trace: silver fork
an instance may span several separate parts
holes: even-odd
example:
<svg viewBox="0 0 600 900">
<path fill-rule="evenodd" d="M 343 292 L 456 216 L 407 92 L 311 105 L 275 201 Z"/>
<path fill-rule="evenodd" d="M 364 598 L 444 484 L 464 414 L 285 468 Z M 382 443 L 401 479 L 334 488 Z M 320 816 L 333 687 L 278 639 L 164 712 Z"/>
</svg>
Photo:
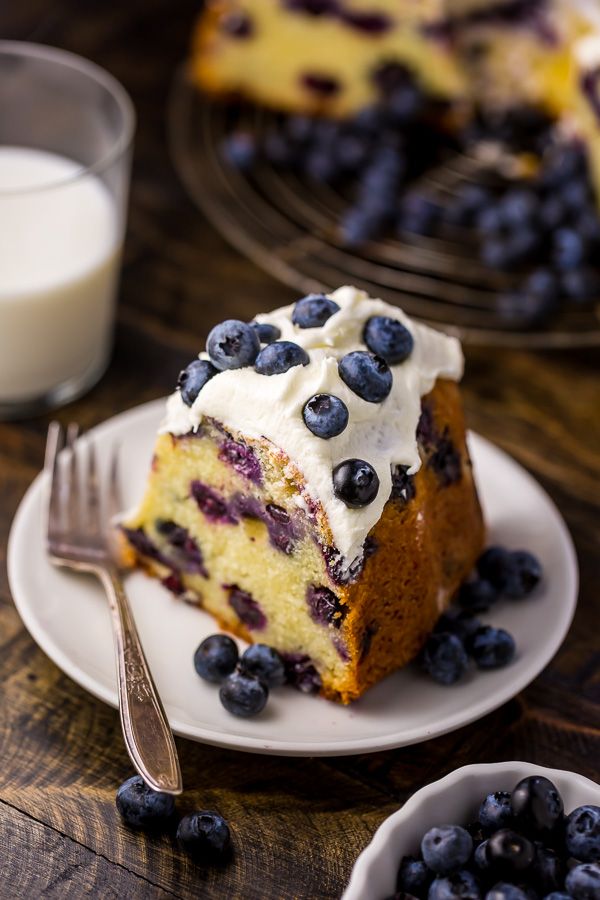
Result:
<svg viewBox="0 0 600 900">
<path fill-rule="evenodd" d="M 173 736 L 147 664 L 111 546 L 109 522 L 119 510 L 117 454 L 113 454 L 107 486 L 101 485 L 98 475 L 95 450 L 92 442 L 87 442 L 87 462 L 82 464 L 82 442 L 77 440 L 79 430 L 76 424 L 68 425 L 66 443 L 60 423 L 52 422 L 48 431 L 44 466 L 49 482 L 47 533 L 47 550 L 50 559 L 55 565 L 93 574 L 100 580 L 107 594 L 111 614 L 117 660 L 117 677 L 120 717 L 126 748 L 137 771 L 152 789 L 173 794 L 182 793 L 182 782 L 180 768 Z"/>
</svg>

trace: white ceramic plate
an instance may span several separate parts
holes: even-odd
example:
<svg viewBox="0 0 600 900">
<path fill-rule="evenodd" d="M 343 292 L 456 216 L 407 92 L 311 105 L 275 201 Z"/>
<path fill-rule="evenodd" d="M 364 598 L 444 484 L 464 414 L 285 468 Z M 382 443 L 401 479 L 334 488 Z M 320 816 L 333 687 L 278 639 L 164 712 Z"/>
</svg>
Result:
<svg viewBox="0 0 600 900">
<path fill-rule="evenodd" d="M 463 824 L 476 819 L 479 804 L 488 793 L 499 790 L 512 790 L 522 778 L 532 775 L 542 775 L 553 781 L 562 796 L 566 814 L 585 803 L 600 805 L 600 786 L 580 775 L 566 771 L 546 768 L 523 762 L 504 762 L 492 764 L 469 765 L 454 771 L 440 780 L 428 785 L 415 793 L 401 809 L 386 819 L 376 832 L 371 842 L 358 858 L 353 869 L 350 882 L 341 900 L 382 900 L 394 894 L 397 871 L 402 856 L 417 853 L 423 834 L 432 826 L 444 824 Z"/>
<path fill-rule="evenodd" d="M 413 666 L 391 676 L 348 709 L 286 688 L 273 691 L 265 712 L 255 719 L 243 720 L 231 716 L 220 705 L 216 689 L 196 676 L 192 663 L 193 651 L 203 638 L 218 629 L 210 616 L 177 600 L 158 583 L 138 572 L 127 578 L 127 587 L 145 650 L 173 729 L 183 736 L 217 745 L 257 752 L 290 755 L 340 755 L 382 750 L 426 740 L 476 720 L 517 694 L 548 664 L 563 640 L 573 616 L 577 591 L 577 564 L 570 536 L 556 508 L 537 483 L 508 456 L 477 435 L 471 435 L 470 444 L 490 539 L 514 548 L 528 548 L 538 555 L 544 565 L 545 581 L 525 603 L 502 603 L 492 616 L 494 624 L 507 628 L 517 638 L 518 656 L 508 668 L 494 672 L 475 673 L 458 686 L 448 688 L 435 684 Z M 36 478 L 17 512 L 9 542 L 8 567 L 14 601 L 29 632 L 49 657 L 81 686 L 109 704 L 116 705 L 114 657 L 108 609 L 102 591 L 92 578 L 53 568 L 44 555 L 42 535 L 43 477 Z M 120 445 L 125 506 L 134 506 L 141 496 L 164 403 L 157 401 L 118 415 L 95 429 L 92 434 L 102 463 L 116 442 Z"/>
</svg>

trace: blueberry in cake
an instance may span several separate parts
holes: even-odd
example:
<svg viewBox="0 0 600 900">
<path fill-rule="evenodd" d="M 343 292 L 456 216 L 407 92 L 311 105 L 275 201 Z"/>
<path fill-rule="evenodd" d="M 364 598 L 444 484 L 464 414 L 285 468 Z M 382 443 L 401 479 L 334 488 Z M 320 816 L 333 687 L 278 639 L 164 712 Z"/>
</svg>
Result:
<svg viewBox="0 0 600 900">
<path fill-rule="evenodd" d="M 122 525 L 130 556 L 180 597 L 204 607 L 226 629 L 250 641 L 274 647 L 285 661 L 287 678 L 303 690 L 347 703 L 418 654 L 427 636 L 482 552 L 484 530 L 465 440 L 465 429 L 458 385 L 463 363 L 459 341 L 408 319 L 400 310 L 349 286 L 328 295 L 312 295 L 247 324 L 229 320 L 211 330 L 205 352 L 182 372 L 157 440 L 146 492 L 138 511 Z M 223 647 L 209 648 L 200 665 L 230 665 Z"/>
</svg>

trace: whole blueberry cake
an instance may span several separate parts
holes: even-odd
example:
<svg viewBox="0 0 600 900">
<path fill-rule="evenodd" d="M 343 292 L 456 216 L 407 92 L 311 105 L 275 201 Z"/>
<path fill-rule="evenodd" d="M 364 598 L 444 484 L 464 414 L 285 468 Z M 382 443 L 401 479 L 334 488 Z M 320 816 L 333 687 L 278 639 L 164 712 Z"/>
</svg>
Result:
<svg viewBox="0 0 600 900">
<path fill-rule="evenodd" d="M 397 309 L 350 286 L 328 295 L 311 295 L 247 324 L 233 319 L 216 326 L 209 334 L 206 350 L 181 373 L 158 438 L 145 496 L 140 507 L 123 525 L 130 556 L 179 596 L 208 610 L 224 628 L 252 642 L 266 643 L 280 651 L 286 663 L 288 678 L 301 689 L 348 703 L 391 672 L 412 660 L 480 554 L 484 540 L 484 529 L 469 459 L 458 384 L 464 363 L 458 340 L 412 321 Z"/>
</svg>

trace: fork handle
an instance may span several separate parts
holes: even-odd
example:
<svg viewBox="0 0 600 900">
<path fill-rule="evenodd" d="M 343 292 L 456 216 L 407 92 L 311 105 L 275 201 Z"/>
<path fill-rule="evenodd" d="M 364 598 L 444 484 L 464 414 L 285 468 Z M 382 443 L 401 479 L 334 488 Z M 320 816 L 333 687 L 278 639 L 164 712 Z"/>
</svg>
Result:
<svg viewBox="0 0 600 900">
<path fill-rule="evenodd" d="M 117 678 L 120 716 L 126 748 L 137 771 L 152 789 L 178 795 L 182 790 L 182 779 L 176 747 L 171 729 L 148 667 L 121 578 L 116 568 L 107 566 L 98 572 L 108 597 L 111 610 L 117 657 Z"/>
</svg>

